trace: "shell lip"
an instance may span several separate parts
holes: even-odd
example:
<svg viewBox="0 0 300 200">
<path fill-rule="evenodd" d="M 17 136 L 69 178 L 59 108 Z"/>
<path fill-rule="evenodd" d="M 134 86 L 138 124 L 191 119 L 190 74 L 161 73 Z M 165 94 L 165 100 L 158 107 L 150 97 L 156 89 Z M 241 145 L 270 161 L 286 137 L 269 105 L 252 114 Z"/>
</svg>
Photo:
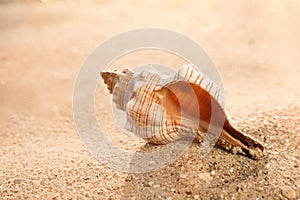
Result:
<svg viewBox="0 0 300 200">
<path fill-rule="evenodd" d="M 228 149 L 228 145 L 224 143 L 226 143 L 226 142 L 230 144 L 229 150 L 234 153 L 246 155 L 246 156 L 251 158 L 255 160 L 263 156 L 264 148 L 264 146 L 258 141 L 233 127 L 227 120 L 224 125 L 222 133 L 219 140 L 219 144 L 227 149 Z"/>
</svg>

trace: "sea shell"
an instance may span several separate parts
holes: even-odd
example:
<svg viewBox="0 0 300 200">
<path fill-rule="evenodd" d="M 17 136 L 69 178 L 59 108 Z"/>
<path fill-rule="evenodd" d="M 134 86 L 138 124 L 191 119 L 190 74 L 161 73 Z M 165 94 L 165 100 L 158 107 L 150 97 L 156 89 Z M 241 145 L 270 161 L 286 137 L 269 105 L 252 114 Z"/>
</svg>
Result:
<svg viewBox="0 0 300 200">
<path fill-rule="evenodd" d="M 218 144 L 228 149 L 232 150 L 236 147 L 248 156 L 255 157 L 252 149 L 259 149 L 263 152 L 264 148 L 259 142 L 236 129 L 230 124 L 222 106 L 223 102 L 218 86 L 205 75 L 198 70 L 193 64 L 183 66 L 175 73 L 171 75 L 162 75 L 154 68 L 147 69 L 139 73 L 135 73 L 129 69 L 126 69 L 121 72 L 115 71 L 109 71 L 101 72 L 101 75 L 110 92 L 113 96 L 113 101 L 118 109 L 125 111 L 127 119 L 125 129 L 134 133 L 151 143 L 158 144 L 164 144 L 188 137 L 194 137 L 201 143 L 209 130 L 213 132 L 220 130 L 221 134 L 218 140 Z M 214 129 L 209 129 L 209 127 L 217 127 Z"/>
</svg>

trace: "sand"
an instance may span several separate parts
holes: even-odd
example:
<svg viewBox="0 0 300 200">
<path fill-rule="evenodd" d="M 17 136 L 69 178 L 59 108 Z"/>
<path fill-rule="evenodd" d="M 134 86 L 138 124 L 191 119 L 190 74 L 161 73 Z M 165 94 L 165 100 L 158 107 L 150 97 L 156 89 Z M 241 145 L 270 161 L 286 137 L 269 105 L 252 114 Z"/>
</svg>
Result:
<svg viewBox="0 0 300 200">
<path fill-rule="evenodd" d="M 126 1 L 115 3 L 111 1 L 50 1 L 43 3 L 37 1 L 13 2 L 3 1 L 0 5 L 0 193 L 1 199 L 194 199 L 298 199 L 300 195 L 300 136 L 300 94 L 299 90 L 300 56 L 300 4 L 297 0 L 291 1 L 223 1 L 150 1 L 143 3 L 139 1 Z M 199 144 L 193 143 L 186 153 L 175 162 L 161 170 L 140 174 L 121 172 L 99 163 L 84 147 L 76 131 L 72 113 L 72 97 L 74 84 L 82 63 L 92 50 L 105 40 L 117 33 L 141 27 L 157 27 L 171 29 L 187 35 L 201 45 L 214 61 L 223 79 L 226 97 L 226 112 L 236 127 L 262 142 L 266 147 L 264 155 L 260 160 L 253 160 L 241 155 L 234 155 L 220 148 L 215 148 L 203 159 L 198 158 Z M 111 98 L 100 81 L 96 97 L 97 120 L 103 128 L 111 131 L 111 139 L 126 149 L 138 152 L 146 149 L 157 148 L 123 135 L 117 128 L 111 116 Z M 170 66 L 179 66 L 185 62 L 173 55 L 148 50 L 144 52 L 137 52 L 121 58 L 110 66 L 112 68 L 137 66 L 147 63 L 159 63 Z"/>
</svg>

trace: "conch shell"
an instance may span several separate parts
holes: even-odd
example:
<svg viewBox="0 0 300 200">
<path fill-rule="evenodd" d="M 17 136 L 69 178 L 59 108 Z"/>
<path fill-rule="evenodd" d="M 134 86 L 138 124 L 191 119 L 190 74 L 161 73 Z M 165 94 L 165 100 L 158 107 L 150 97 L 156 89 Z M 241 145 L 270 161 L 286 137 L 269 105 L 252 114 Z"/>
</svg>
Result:
<svg viewBox="0 0 300 200">
<path fill-rule="evenodd" d="M 126 112 L 127 120 L 125 129 L 134 133 L 151 143 L 156 144 L 164 144 L 188 137 L 195 137 L 201 144 L 210 126 L 219 127 L 220 133 L 218 140 L 218 144 L 229 150 L 239 149 L 239 152 L 251 157 L 255 157 L 253 149 L 259 149 L 263 152 L 264 148 L 259 142 L 236 129 L 231 125 L 221 105 L 223 100 L 219 94 L 219 90 L 216 84 L 205 75 L 198 70 L 194 65 L 191 64 L 182 66 L 176 73 L 168 76 L 162 75 L 155 69 L 148 69 L 136 74 L 128 68 L 121 72 L 115 71 L 109 71 L 101 72 L 101 75 L 111 94 L 113 94 L 113 100 L 117 108 Z"/>
</svg>

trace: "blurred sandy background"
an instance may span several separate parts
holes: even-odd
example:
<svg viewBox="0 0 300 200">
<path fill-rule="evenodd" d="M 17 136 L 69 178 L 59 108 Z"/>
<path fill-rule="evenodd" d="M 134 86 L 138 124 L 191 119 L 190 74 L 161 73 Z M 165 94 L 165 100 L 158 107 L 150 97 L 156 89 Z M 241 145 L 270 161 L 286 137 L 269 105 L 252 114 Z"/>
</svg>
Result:
<svg viewBox="0 0 300 200">
<path fill-rule="evenodd" d="M 182 1 L 178 0 L 158 1 L 64 1 L 50 0 L 45 3 L 38 1 L 7 1 L 0 0 L 0 179 L 0 195 L 1 199 L 12 198 L 47 198 L 64 199 L 68 198 L 156 199 L 276 199 L 296 199 L 300 194 L 299 156 L 300 104 L 299 78 L 300 70 L 300 2 L 296 0 L 248 1 Z M 76 132 L 72 116 L 72 96 L 74 84 L 81 65 L 90 52 L 102 42 L 117 33 L 143 27 L 154 27 L 170 29 L 181 33 L 193 39 L 205 49 L 215 63 L 223 79 L 226 95 L 227 112 L 238 127 L 266 144 L 266 158 L 256 161 L 226 152 L 217 148 L 203 160 L 197 159 L 197 145 L 193 145 L 185 155 L 173 164 L 160 171 L 143 174 L 135 174 L 121 173 L 100 164 L 84 149 Z M 175 66 L 183 64 L 181 60 L 173 55 L 148 51 L 127 55 L 112 65 L 128 67 L 151 62 Z M 107 104 L 100 105 L 99 123 L 106 124 L 107 128 L 114 126 L 114 122 L 101 118 L 101 113 L 110 113 L 110 96 L 102 89 L 100 93 Z M 114 137 L 122 139 L 121 133 L 116 129 Z M 123 141 L 123 145 L 131 146 L 130 142 Z"/>
</svg>

